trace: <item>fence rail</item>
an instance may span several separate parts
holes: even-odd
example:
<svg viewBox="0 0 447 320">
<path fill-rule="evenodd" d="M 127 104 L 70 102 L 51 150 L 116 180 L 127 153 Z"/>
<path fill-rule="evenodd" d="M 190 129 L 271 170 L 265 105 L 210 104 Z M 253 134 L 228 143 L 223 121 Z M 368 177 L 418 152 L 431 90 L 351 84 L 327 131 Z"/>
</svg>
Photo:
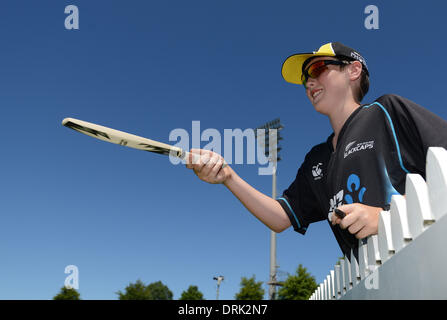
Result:
<svg viewBox="0 0 447 320">
<path fill-rule="evenodd" d="M 428 149 L 426 165 L 426 182 L 419 174 L 407 174 L 405 196 L 395 194 L 392 198 L 390 211 L 381 211 L 379 219 L 378 234 L 367 237 L 365 242 L 359 239 L 358 262 L 351 251 L 351 263 L 345 256 L 329 273 L 326 278 L 312 295 L 309 300 L 354 299 L 447 299 L 447 293 L 447 150 L 439 147 L 432 147 Z"/>
</svg>

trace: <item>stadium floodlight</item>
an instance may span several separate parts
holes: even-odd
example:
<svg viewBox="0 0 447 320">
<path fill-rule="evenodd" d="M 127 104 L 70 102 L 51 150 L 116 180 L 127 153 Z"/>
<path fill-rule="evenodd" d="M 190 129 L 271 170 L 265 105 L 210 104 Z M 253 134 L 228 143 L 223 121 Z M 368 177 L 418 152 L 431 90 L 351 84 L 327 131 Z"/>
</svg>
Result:
<svg viewBox="0 0 447 320">
<path fill-rule="evenodd" d="M 217 289 L 216 300 L 220 299 L 219 298 L 219 290 L 221 282 L 225 279 L 224 278 L 223 276 L 216 276 L 218 277 L 213 277 L 213 280 L 217 280 Z"/>
<path fill-rule="evenodd" d="M 272 164 L 273 169 L 272 174 L 272 198 L 276 199 L 277 194 L 276 189 L 276 180 L 277 162 L 281 160 L 281 159 L 278 153 L 282 148 L 278 145 L 278 141 L 284 139 L 280 136 L 280 132 L 284 127 L 280 122 L 279 117 L 259 127 L 255 131 L 255 135 L 258 141 L 258 147 L 265 147 L 265 155 L 268 156 L 268 159 Z M 269 286 L 269 300 L 276 300 L 276 286 L 282 285 L 277 280 L 277 269 L 278 267 L 276 263 L 276 233 L 271 230 L 270 255 L 270 271 L 269 280 L 267 283 Z M 260 131 L 258 137 L 258 129 L 265 129 Z"/>
</svg>

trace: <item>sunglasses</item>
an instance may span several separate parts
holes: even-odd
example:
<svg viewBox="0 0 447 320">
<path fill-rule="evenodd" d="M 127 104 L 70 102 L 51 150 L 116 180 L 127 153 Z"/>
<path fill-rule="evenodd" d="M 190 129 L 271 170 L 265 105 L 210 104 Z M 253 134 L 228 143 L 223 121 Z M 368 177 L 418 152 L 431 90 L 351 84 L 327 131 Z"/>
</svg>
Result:
<svg viewBox="0 0 447 320">
<path fill-rule="evenodd" d="M 350 63 L 346 61 L 332 60 L 321 60 L 312 64 L 305 70 L 304 71 L 301 77 L 302 82 L 305 88 L 307 82 L 309 78 L 317 79 L 322 73 L 328 69 L 328 65 L 346 65 Z"/>
</svg>

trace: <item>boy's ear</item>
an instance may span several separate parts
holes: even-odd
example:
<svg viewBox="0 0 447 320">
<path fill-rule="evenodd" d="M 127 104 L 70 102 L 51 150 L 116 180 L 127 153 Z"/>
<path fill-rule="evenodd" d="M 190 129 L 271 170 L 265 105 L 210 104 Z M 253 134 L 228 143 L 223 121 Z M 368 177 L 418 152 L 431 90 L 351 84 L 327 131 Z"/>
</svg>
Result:
<svg viewBox="0 0 447 320">
<path fill-rule="evenodd" d="M 356 79 L 360 78 L 362 69 L 362 64 L 358 61 L 353 61 L 349 66 L 349 72 L 350 80 L 353 81 L 358 80 Z"/>
</svg>

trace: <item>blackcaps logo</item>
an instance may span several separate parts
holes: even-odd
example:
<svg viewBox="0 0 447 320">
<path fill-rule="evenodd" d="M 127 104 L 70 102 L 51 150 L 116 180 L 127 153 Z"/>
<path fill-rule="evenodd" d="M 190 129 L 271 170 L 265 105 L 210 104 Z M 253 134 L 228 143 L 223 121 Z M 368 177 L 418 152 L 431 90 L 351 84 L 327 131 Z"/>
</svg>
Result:
<svg viewBox="0 0 447 320">
<path fill-rule="evenodd" d="M 344 158 L 345 158 L 353 153 L 354 153 L 358 151 L 372 149 L 374 148 L 374 141 L 370 141 L 358 143 L 355 146 L 353 145 L 357 142 L 355 141 L 348 143 L 346 146 L 344 154 Z"/>
<path fill-rule="evenodd" d="M 347 152 L 350 148 L 356 141 L 353 141 L 351 142 L 346 145 L 345 152 Z"/>
</svg>

